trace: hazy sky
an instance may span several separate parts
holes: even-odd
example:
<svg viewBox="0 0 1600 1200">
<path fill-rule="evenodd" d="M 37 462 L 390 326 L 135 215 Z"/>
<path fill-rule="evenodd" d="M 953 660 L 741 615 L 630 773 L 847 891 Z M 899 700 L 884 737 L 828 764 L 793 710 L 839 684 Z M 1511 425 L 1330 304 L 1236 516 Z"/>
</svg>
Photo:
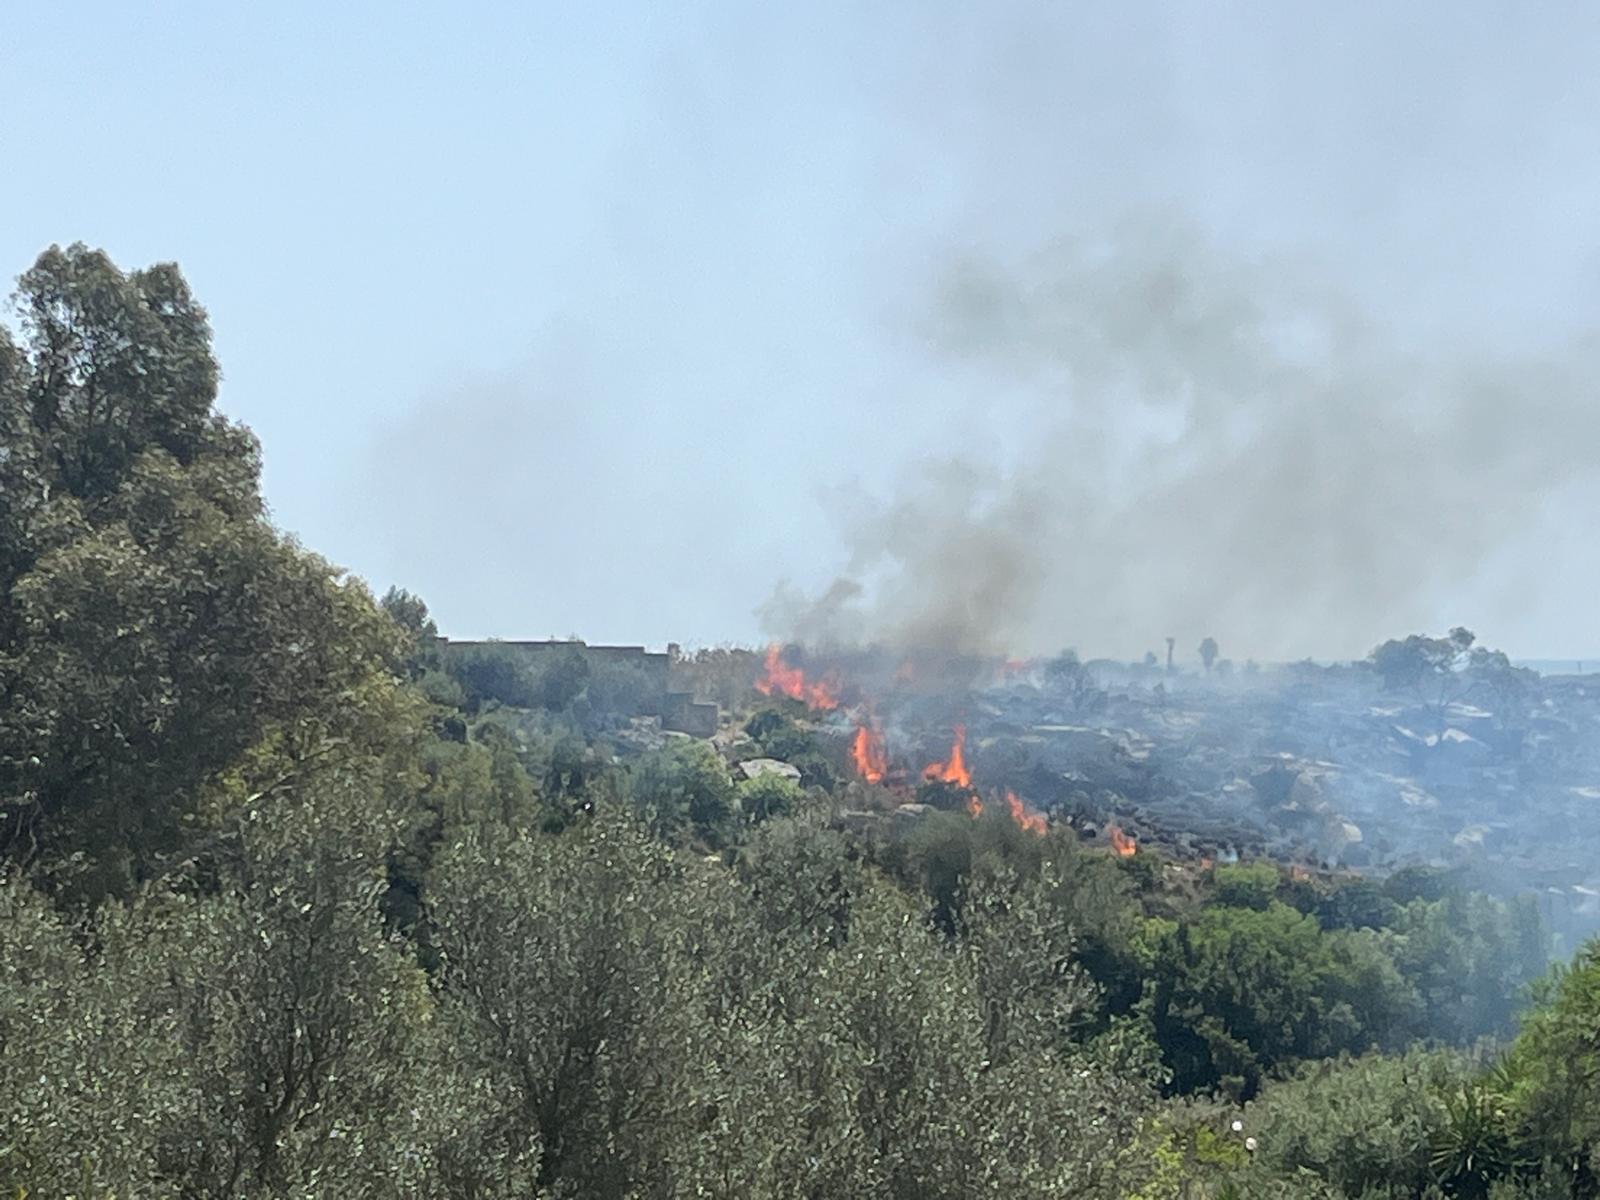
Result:
<svg viewBox="0 0 1600 1200">
<path fill-rule="evenodd" d="M 225 377 L 222 405 L 263 439 L 266 493 L 279 523 L 380 589 L 395 581 L 423 595 L 448 634 L 700 643 L 755 639 L 776 584 L 811 597 L 842 575 L 865 584 L 854 621 L 869 634 L 981 626 L 992 643 L 1135 655 L 1170 631 L 1188 646 L 1208 632 L 1238 656 L 1357 654 L 1387 635 L 1463 622 L 1517 655 L 1597 652 L 1600 546 L 1590 533 L 1600 494 L 1592 335 L 1600 308 L 1600 5 L 1429 4 L 657 3 L 642 4 L 8 4 L 0 28 L 0 269 L 13 276 L 52 240 L 104 246 L 124 267 L 176 259 L 211 312 Z"/>
</svg>

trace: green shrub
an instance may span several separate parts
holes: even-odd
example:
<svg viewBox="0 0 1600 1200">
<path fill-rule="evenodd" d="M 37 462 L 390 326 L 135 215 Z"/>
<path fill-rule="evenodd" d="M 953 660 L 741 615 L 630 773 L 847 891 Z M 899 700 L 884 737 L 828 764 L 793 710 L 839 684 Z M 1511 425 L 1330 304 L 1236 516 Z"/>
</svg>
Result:
<svg viewBox="0 0 1600 1200">
<path fill-rule="evenodd" d="M 756 824 L 777 816 L 787 815 L 796 809 L 805 794 L 797 782 L 776 773 L 764 773 L 738 784 L 738 803 L 745 820 L 750 823 Z"/>
</svg>

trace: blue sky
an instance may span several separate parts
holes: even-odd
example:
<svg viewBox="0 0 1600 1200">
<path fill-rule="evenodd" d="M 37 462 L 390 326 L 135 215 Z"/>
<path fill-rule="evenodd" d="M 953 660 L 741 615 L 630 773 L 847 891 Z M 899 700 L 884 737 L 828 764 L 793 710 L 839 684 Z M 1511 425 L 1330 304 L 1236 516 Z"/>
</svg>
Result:
<svg viewBox="0 0 1600 1200">
<path fill-rule="evenodd" d="M 903 605 L 947 585 L 953 566 L 897 539 L 948 523 L 983 558 L 993 498 L 1069 471 L 1087 475 L 1150 438 L 1181 455 L 1193 428 L 1141 424 L 1139 401 L 1097 408 L 1060 382 L 1079 365 L 1032 345 L 973 361 L 926 332 L 953 263 L 1027 272 L 1061 239 L 1180 225 L 1214 263 L 1291 263 L 1298 297 L 1335 293 L 1406 356 L 1484 355 L 1568 363 L 1598 315 L 1600 17 L 1592 6 L 1423 5 L 1075 5 L 1040 3 L 461 5 L 19 4 L 0 30 L 0 266 L 15 275 L 50 241 L 86 240 L 128 266 L 176 259 L 211 312 L 225 377 L 222 405 L 263 439 L 266 493 L 279 523 L 343 566 L 420 592 L 449 633 L 708 643 L 759 637 L 757 611 L 781 579 L 809 595 L 843 572 L 864 581 L 866 631 L 902 628 Z M 1331 548 L 1326 578 L 1307 577 L 1304 619 L 1265 573 L 1246 550 L 1191 587 L 1211 563 L 1168 547 L 1137 475 L 1113 480 L 1116 507 L 1063 518 L 1069 499 L 1053 492 L 996 537 L 1022 537 L 1005 612 L 986 612 L 987 586 L 951 599 L 1003 643 L 1134 655 L 1169 631 L 1262 655 L 1356 654 L 1384 635 L 1463 621 L 1520 655 L 1573 654 L 1600 647 L 1594 612 L 1600 555 L 1586 532 L 1598 495 L 1557 406 L 1490 445 L 1456 439 L 1438 502 L 1458 524 L 1437 557 L 1413 530 L 1386 553 L 1350 552 L 1418 519 L 1416 490 L 1396 489 L 1394 517 L 1343 528 L 1345 465 L 1320 461 L 1305 519 Z M 989 490 L 968 509 L 883 513 L 950 457 L 976 470 Z M 1517 488 L 1517 502 L 1479 534 L 1471 510 L 1507 508 L 1493 488 Z M 1225 265 L 1196 288 L 1207 301 L 1241 284 Z M 1078 459 L 1053 457 L 1070 427 Z"/>
</svg>

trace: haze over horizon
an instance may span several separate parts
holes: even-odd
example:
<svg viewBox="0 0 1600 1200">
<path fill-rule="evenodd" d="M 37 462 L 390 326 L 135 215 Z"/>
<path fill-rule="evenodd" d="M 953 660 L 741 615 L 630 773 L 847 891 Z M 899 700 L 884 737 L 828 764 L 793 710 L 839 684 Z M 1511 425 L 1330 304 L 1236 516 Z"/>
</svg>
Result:
<svg viewBox="0 0 1600 1200">
<path fill-rule="evenodd" d="M 0 271 L 14 277 L 50 242 L 103 246 L 123 268 L 176 260 L 210 312 L 225 373 L 221 406 L 262 438 L 267 496 L 281 525 L 382 590 L 393 582 L 422 595 L 450 636 L 580 634 L 596 641 L 710 644 L 802 632 L 1134 658 L 1172 634 L 1185 654 L 1208 633 L 1236 660 L 1357 657 L 1383 638 L 1465 624 L 1514 657 L 1579 660 L 1599 647 L 1600 550 L 1587 533 L 1600 491 L 1594 453 L 1600 243 L 1591 203 L 1600 182 L 1600 9 L 1432 3 L 1312 11 L 1168 4 L 1076 9 L 1036 2 L 749 10 L 730 4 L 622 5 L 605 16 L 487 5 L 446 17 L 367 4 L 226 11 L 196 4 L 18 11 L 0 39 L 8 160 L 35 182 L 0 196 Z"/>
</svg>

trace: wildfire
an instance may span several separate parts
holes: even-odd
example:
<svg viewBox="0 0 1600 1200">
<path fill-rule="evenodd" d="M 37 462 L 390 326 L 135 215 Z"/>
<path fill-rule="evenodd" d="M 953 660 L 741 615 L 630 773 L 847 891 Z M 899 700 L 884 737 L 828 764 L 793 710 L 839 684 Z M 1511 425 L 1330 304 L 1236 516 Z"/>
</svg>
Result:
<svg viewBox="0 0 1600 1200">
<path fill-rule="evenodd" d="M 953 742 L 948 762 L 933 762 L 924 768 L 923 775 L 924 779 L 935 780 L 955 784 L 962 787 L 971 787 L 971 777 L 964 760 L 964 745 L 966 733 L 964 725 L 957 725 L 954 730 Z"/>
<path fill-rule="evenodd" d="M 1047 819 L 1043 814 L 1030 812 L 1014 791 L 1007 789 L 1004 798 L 1008 813 L 1012 821 L 1021 828 L 1035 835 L 1042 836 L 1048 831 Z M 981 817 L 986 811 L 986 805 L 977 793 L 971 793 L 965 803 L 967 813 L 974 819 Z"/>
<path fill-rule="evenodd" d="M 766 695 L 780 695 L 803 701 L 813 709 L 831 709 L 838 706 L 837 681 L 830 677 L 819 680 L 808 680 L 803 670 L 785 663 L 782 657 L 781 647 L 775 643 L 768 647 L 765 660 L 765 674 L 755 684 L 756 689 Z"/>
<path fill-rule="evenodd" d="M 1042 813 L 1030 813 L 1016 794 L 1008 789 L 1004 795 L 1012 819 L 1021 828 L 1036 835 L 1044 835 L 1047 830 L 1047 819 Z"/>
<path fill-rule="evenodd" d="M 1310 879 L 1310 873 L 1302 864 L 1296 863 L 1290 865 L 1290 875 L 1292 880 L 1296 882 L 1303 882 Z"/>
<path fill-rule="evenodd" d="M 1135 854 L 1137 849 L 1137 841 L 1133 836 L 1126 834 L 1117 824 L 1112 824 L 1107 827 L 1107 832 L 1111 847 L 1115 854 L 1120 857 L 1129 857 Z"/>
<path fill-rule="evenodd" d="M 875 724 L 864 723 L 858 726 L 852 745 L 852 758 L 857 772 L 870 783 L 879 783 L 884 779 L 888 769 L 887 755 L 882 735 Z"/>
</svg>

